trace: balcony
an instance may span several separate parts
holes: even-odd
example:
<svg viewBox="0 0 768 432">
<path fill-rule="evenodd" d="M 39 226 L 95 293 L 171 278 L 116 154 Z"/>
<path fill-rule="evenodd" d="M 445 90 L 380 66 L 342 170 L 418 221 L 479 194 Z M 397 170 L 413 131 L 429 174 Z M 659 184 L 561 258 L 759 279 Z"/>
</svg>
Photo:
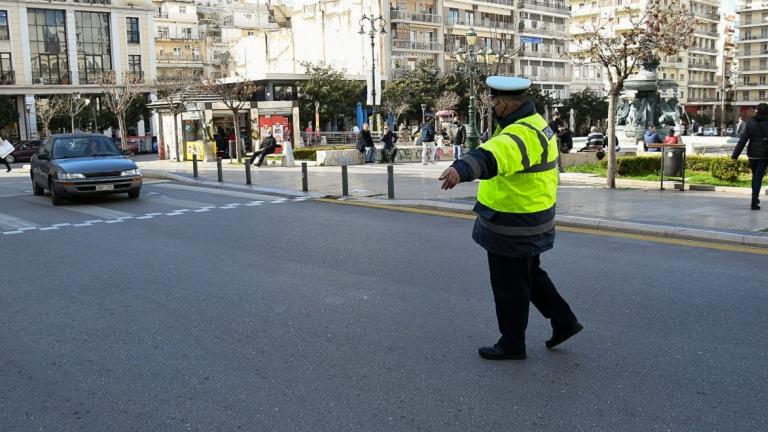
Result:
<svg viewBox="0 0 768 432">
<path fill-rule="evenodd" d="M 689 48 L 690 50 L 694 51 L 710 53 L 715 54 L 717 53 L 717 49 L 713 48 L 709 48 L 697 46 L 694 45 Z"/>
<path fill-rule="evenodd" d="M 0 72 L 0 85 L 15 85 L 15 72 L 12 70 L 8 71 L 6 71 Z"/>
<path fill-rule="evenodd" d="M 155 39 L 158 40 L 187 41 L 198 40 L 200 39 L 199 35 L 172 33 L 162 32 L 156 33 Z"/>
<path fill-rule="evenodd" d="M 689 68 L 703 69 L 708 70 L 716 70 L 717 68 L 716 64 L 710 63 L 701 63 L 689 62 L 688 65 Z"/>
<path fill-rule="evenodd" d="M 157 63 L 170 64 L 203 64 L 201 56 L 197 55 L 180 55 L 166 54 L 162 54 L 157 56 Z"/>
<path fill-rule="evenodd" d="M 695 30 L 694 33 L 696 35 L 702 35 L 712 37 L 719 37 L 720 35 L 718 32 L 714 31 Z"/>
<path fill-rule="evenodd" d="M 533 81 L 549 81 L 566 82 L 570 82 L 571 78 L 570 74 L 566 73 L 558 73 L 552 72 L 540 71 L 536 73 L 527 73 L 523 70 L 522 76 L 528 78 Z"/>
<path fill-rule="evenodd" d="M 400 10 L 392 10 L 390 16 L 392 22 L 399 21 L 414 23 L 425 23 L 438 25 L 442 23 L 442 16 L 426 13 L 419 13 Z"/>
<path fill-rule="evenodd" d="M 563 24 L 545 23 L 536 21 L 536 25 L 532 25 L 528 22 L 522 22 L 518 29 L 519 33 L 524 33 L 541 35 L 542 34 L 554 36 L 566 36 L 569 30 Z"/>
<path fill-rule="evenodd" d="M 763 83 L 751 82 L 740 83 L 741 86 L 751 87 L 764 86 L 768 85 L 764 81 Z"/>
<path fill-rule="evenodd" d="M 53 71 L 44 71 L 49 73 L 43 74 L 40 69 L 33 68 L 32 71 L 33 85 L 67 85 L 71 84 L 70 78 L 70 74 L 66 72 L 62 72 L 54 75 Z"/>
<path fill-rule="evenodd" d="M 712 80 L 691 80 L 686 83 L 690 86 L 717 86 L 720 84 Z"/>
<path fill-rule="evenodd" d="M 511 7 L 514 7 L 514 0 L 476 0 L 482 3 L 485 3 L 499 5 Z"/>
<path fill-rule="evenodd" d="M 486 20 L 474 20 L 471 22 L 464 20 L 451 19 L 449 18 L 446 23 L 447 27 L 457 26 L 455 25 L 462 26 L 471 27 L 475 29 L 482 29 L 482 28 L 506 30 L 512 32 L 514 31 L 514 25 L 510 22 L 505 22 Z"/>
<path fill-rule="evenodd" d="M 567 53 L 561 53 L 549 51 L 547 52 L 541 51 L 521 50 L 519 54 L 520 57 L 531 57 L 542 58 L 557 59 L 567 61 Z"/>
<path fill-rule="evenodd" d="M 393 40 L 393 48 L 397 49 L 416 50 L 425 51 L 442 52 L 444 48 L 443 44 L 438 42 L 421 41 L 399 40 Z"/>
<path fill-rule="evenodd" d="M 561 2 L 541 0 L 520 0 L 518 3 L 518 8 L 523 8 L 533 10 L 539 12 L 547 12 L 566 15 L 570 15 L 570 7 Z"/>
<path fill-rule="evenodd" d="M 693 15 L 698 18 L 702 18 L 717 21 L 721 20 L 720 19 L 720 14 L 718 13 L 699 11 L 694 10 Z"/>
<path fill-rule="evenodd" d="M 688 104 L 692 103 L 707 102 L 711 103 L 712 102 L 717 102 L 721 101 L 718 98 L 714 97 L 689 97 L 688 100 Z"/>
<path fill-rule="evenodd" d="M 157 19 L 169 19 L 169 13 L 167 12 L 154 12 L 153 16 Z"/>
</svg>

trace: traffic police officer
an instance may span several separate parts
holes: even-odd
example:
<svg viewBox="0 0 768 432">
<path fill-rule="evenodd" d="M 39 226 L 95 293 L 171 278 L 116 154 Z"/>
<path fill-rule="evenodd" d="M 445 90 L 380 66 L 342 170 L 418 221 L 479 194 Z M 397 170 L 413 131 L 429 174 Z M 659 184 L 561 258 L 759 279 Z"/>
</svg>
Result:
<svg viewBox="0 0 768 432">
<path fill-rule="evenodd" d="M 487 251 L 491 281 L 501 337 L 494 346 L 479 348 L 480 357 L 493 360 L 526 358 L 525 331 L 527 327 L 530 301 L 550 321 L 553 329 L 552 337 L 546 341 L 547 348 L 555 347 L 583 329 L 581 325 L 544 270 L 540 268 L 540 254 L 553 247 L 555 234 L 555 208 L 558 179 L 557 163 L 559 156 L 556 136 L 547 123 L 536 111 L 535 106 L 527 97 L 526 90 L 532 85 L 530 80 L 522 78 L 491 76 L 486 81 L 492 95 L 492 110 L 499 124 L 492 138 L 453 164 L 441 174 L 442 189 L 451 189 L 458 183 L 481 179 L 474 211 L 477 215 L 473 230 L 473 239 Z"/>
</svg>

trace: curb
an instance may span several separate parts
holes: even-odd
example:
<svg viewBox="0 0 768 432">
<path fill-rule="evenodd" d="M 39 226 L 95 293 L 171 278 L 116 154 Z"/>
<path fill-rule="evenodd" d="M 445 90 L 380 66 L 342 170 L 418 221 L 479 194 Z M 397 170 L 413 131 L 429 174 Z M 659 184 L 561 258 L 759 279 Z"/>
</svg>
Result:
<svg viewBox="0 0 768 432">
<path fill-rule="evenodd" d="M 577 228 L 657 237 L 671 239 L 688 240 L 727 245 L 741 246 L 762 249 L 768 249 L 768 236 L 755 236 L 700 229 L 637 223 L 576 216 L 558 215 L 556 219 L 556 224 L 562 227 Z M 473 205 L 426 200 L 384 200 L 373 198 L 349 198 L 344 201 L 373 204 L 379 207 L 400 208 L 414 208 L 426 210 L 433 210 L 465 216 L 472 213 Z M 198 185 L 202 187 L 219 187 L 223 186 L 263 193 L 270 193 L 294 197 L 326 198 L 325 194 L 309 192 L 305 193 L 288 190 L 269 188 L 255 188 L 232 183 L 197 180 L 184 176 L 157 170 L 146 170 L 142 169 L 142 173 L 149 178 L 178 181 Z"/>
</svg>

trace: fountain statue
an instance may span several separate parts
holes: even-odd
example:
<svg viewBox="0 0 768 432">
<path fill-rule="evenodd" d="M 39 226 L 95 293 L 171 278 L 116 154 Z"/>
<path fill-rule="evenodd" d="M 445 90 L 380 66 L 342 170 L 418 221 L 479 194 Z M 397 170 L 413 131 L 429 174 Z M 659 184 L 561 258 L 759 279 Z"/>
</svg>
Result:
<svg viewBox="0 0 768 432">
<path fill-rule="evenodd" d="M 622 148 L 635 148 L 642 149 L 643 136 L 648 127 L 655 126 L 662 140 L 668 133 L 669 129 L 674 129 L 677 135 L 681 135 L 683 130 L 681 118 L 682 108 L 675 96 L 670 97 L 661 95 L 670 93 L 677 94 L 677 83 L 673 80 L 659 79 L 657 75 L 658 58 L 652 57 L 645 60 L 639 73 L 625 81 L 622 99 L 617 109 L 616 120 L 616 135 Z"/>
</svg>

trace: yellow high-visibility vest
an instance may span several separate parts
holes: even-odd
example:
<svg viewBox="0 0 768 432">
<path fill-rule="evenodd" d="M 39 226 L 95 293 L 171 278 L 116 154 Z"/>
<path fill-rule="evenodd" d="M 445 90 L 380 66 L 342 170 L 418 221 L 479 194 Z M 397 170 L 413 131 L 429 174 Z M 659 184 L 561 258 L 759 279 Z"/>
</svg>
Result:
<svg viewBox="0 0 768 432">
<path fill-rule="evenodd" d="M 497 175 L 490 179 L 480 181 L 477 198 L 480 203 L 498 212 L 521 214 L 535 213 L 552 208 L 556 202 L 558 179 L 557 163 L 559 156 L 559 151 L 555 132 L 550 129 L 545 119 L 536 113 L 519 120 L 496 132 L 492 138 L 479 147 L 492 153 L 497 163 Z"/>
</svg>

